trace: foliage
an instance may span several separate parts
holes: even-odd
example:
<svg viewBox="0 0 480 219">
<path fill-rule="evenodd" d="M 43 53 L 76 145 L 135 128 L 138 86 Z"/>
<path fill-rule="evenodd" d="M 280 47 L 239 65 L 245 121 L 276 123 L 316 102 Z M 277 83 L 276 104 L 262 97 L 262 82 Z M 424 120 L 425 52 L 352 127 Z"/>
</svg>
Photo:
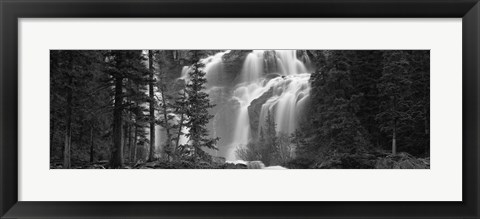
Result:
<svg viewBox="0 0 480 219">
<path fill-rule="evenodd" d="M 205 66 L 198 60 L 218 51 L 172 50 L 110 50 L 51 50 L 50 55 L 50 122 L 51 162 L 53 166 L 69 167 L 110 161 L 108 167 L 119 168 L 147 161 L 150 155 L 167 158 L 157 162 L 188 162 L 188 166 L 204 167 L 212 164 L 211 150 L 217 150 L 218 138 L 212 138 L 208 125 L 212 122 L 214 107 L 207 92 Z M 309 50 L 302 53 L 302 60 L 310 60 L 315 69 L 310 78 L 311 89 L 305 112 L 298 117 L 298 129 L 291 135 L 277 132 L 274 114 L 269 111 L 263 127 L 254 128 L 252 141 L 236 150 L 237 158 L 249 161 L 261 161 L 267 166 L 280 165 L 292 168 L 348 168 L 353 167 L 370 168 L 377 167 L 374 162 L 380 155 L 384 166 L 396 166 L 389 156 L 394 138 L 400 155 L 405 157 L 403 164 L 418 166 L 413 157 L 430 157 L 430 114 L 429 95 L 430 51 L 414 50 L 341 50 L 329 51 Z M 233 51 L 224 57 L 226 77 L 234 80 L 248 51 Z M 159 142 L 154 142 L 155 133 L 149 130 L 150 124 L 161 126 L 166 133 Z M 179 80 L 181 68 L 191 64 L 187 80 Z M 185 145 L 179 141 L 182 137 L 190 139 Z M 156 145 L 163 149 L 153 154 Z M 264 97 L 268 98 L 273 94 L 267 93 Z M 228 90 L 223 95 L 229 96 Z"/>
<path fill-rule="evenodd" d="M 208 93 L 204 92 L 207 81 L 205 77 L 204 64 L 197 60 L 192 66 L 192 69 L 189 73 L 189 82 L 186 86 L 185 91 L 186 96 L 185 105 L 187 106 L 185 111 L 186 121 L 185 125 L 189 131 L 189 133 L 185 135 L 189 138 L 194 153 L 197 158 L 207 158 L 207 154 L 201 148 L 205 148 L 217 150 L 215 145 L 219 138 L 210 138 L 208 132 L 207 125 L 214 116 L 209 114 L 208 109 L 215 107 L 210 102 Z"/>
<path fill-rule="evenodd" d="M 275 165 L 286 165 L 289 161 L 293 159 L 294 155 L 294 145 L 292 142 L 292 137 L 285 133 L 281 132 L 277 133 L 276 130 L 276 124 L 272 113 L 268 110 L 265 126 L 261 128 L 258 140 L 250 142 L 245 146 L 238 146 L 235 152 L 238 158 L 247 161 L 263 161 L 261 162 L 268 166 Z"/>
<path fill-rule="evenodd" d="M 328 159 L 338 154 L 364 154 L 369 151 L 384 150 L 391 150 L 392 136 L 395 130 L 398 151 L 410 153 L 415 156 L 429 156 L 429 51 L 410 51 L 406 50 L 398 51 L 393 50 L 351 51 L 343 51 L 308 51 L 316 67 L 316 72 L 311 75 L 311 84 L 310 107 L 293 140 L 296 144 L 296 158 L 289 163 L 294 166 L 314 166 L 323 160 Z"/>
<path fill-rule="evenodd" d="M 135 145 L 147 142 L 142 129 L 145 119 L 143 113 L 144 109 L 143 105 L 147 100 L 144 90 L 146 82 L 146 69 L 143 63 L 142 51 L 105 51 L 83 50 L 52 50 L 50 55 L 51 69 L 51 101 L 50 106 L 51 120 L 50 124 L 51 132 L 51 162 L 56 162 L 67 159 L 73 164 L 107 159 L 112 160 L 111 156 L 114 138 L 113 130 L 115 105 L 119 111 L 120 121 L 120 132 L 124 128 L 130 132 L 134 132 L 137 140 Z M 127 137 L 123 137 L 118 146 L 122 152 L 126 145 L 131 146 L 132 142 L 125 139 L 134 137 L 125 131 Z M 70 132 L 66 132 L 68 123 L 68 116 L 70 116 Z M 69 145 L 68 153 L 61 153 Z M 71 140 L 64 143 L 65 136 Z M 134 126 L 138 128 L 127 129 L 128 126 Z M 117 85 L 121 85 L 121 89 L 115 89 Z M 130 157 L 135 153 L 126 153 Z M 116 96 L 120 102 L 115 103 Z M 64 168 L 70 168 L 66 164 Z"/>
</svg>

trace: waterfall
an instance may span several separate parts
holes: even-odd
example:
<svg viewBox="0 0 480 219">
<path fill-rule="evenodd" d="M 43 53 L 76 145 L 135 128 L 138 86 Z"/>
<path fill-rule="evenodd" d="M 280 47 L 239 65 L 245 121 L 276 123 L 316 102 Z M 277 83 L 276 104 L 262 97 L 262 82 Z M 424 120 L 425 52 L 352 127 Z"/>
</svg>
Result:
<svg viewBox="0 0 480 219">
<path fill-rule="evenodd" d="M 206 65 L 205 66 L 204 71 L 206 72 L 207 86 L 208 87 L 218 86 L 222 82 L 223 76 L 222 78 L 222 74 L 224 71 L 224 67 L 222 59 L 222 57 L 226 54 L 230 52 L 230 50 L 226 50 L 228 51 L 218 53 L 214 55 L 201 60 L 201 62 Z"/>
<path fill-rule="evenodd" d="M 211 87 L 215 85 L 222 78 L 222 74 L 224 71 L 222 57 L 226 54 L 230 52 L 230 50 L 225 51 L 217 53 L 215 55 L 204 58 L 199 61 L 205 65 L 205 66 L 203 70 L 206 72 L 206 76 L 207 80 L 208 81 L 207 86 Z M 188 74 L 191 70 L 191 66 L 183 66 L 182 70 L 181 71 L 181 77 L 177 79 L 189 80 L 188 79 L 189 75 Z"/>
<path fill-rule="evenodd" d="M 235 148 L 245 146 L 252 139 L 251 126 L 248 108 L 254 100 L 260 97 L 272 89 L 274 94 L 261 106 L 259 124 L 256 130 L 260 131 L 264 126 L 268 111 L 272 112 L 274 116 L 274 120 L 277 125 L 276 133 L 283 133 L 290 134 L 294 132 L 297 127 L 298 118 L 302 112 L 303 106 L 310 93 L 310 86 L 309 82 L 310 76 L 304 64 L 296 56 L 296 50 L 275 50 L 275 63 L 279 72 L 271 72 L 281 76 L 270 79 L 265 77 L 264 60 L 264 51 L 254 51 L 247 55 L 241 74 L 242 81 L 237 86 L 234 92 L 233 98 L 237 100 L 240 104 L 235 125 L 234 137 L 230 145 L 229 152 L 226 157 L 227 160 L 235 160 Z"/>
<path fill-rule="evenodd" d="M 296 50 L 275 50 L 275 53 L 277 57 L 277 62 L 281 71 L 280 73 L 283 75 L 294 75 L 300 73 L 306 73 L 307 71 L 306 67 L 305 66 L 296 56 Z"/>
<path fill-rule="evenodd" d="M 297 118 L 301 116 L 303 103 L 308 98 L 310 90 L 309 80 L 310 78 L 310 74 L 306 73 L 299 74 L 276 78 L 271 80 L 268 86 L 273 87 L 274 95 L 263 104 L 260 116 L 259 130 L 264 127 L 266 118 L 268 111 L 273 111 L 274 119 L 277 126 L 276 128 L 277 133 L 284 132 L 282 133 L 292 134 L 297 127 Z"/>
<path fill-rule="evenodd" d="M 242 68 L 241 74 L 242 82 L 246 82 L 250 83 L 256 81 L 261 77 L 264 70 L 263 65 L 264 61 L 263 57 L 264 51 L 260 50 L 254 50 L 254 51 L 248 54 Z"/>
<path fill-rule="evenodd" d="M 183 67 L 181 71 L 181 77 L 178 79 L 181 79 L 186 80 L 188 77 L 188 73 L 190 69 L 190 67 L 188 66 L 183 66 Z"/>
<path fill-rule="evenodd" d="M 262 81 L 248 82 L 244 82 L 237 85 L 233 93 L 233 97 L 240 105 L 237 113 L 234 128 L 234 134 L 233 139 L 229 146 L 226 156 L 226 160 L 235 160 L 235 149 L 239 146 L 246 146 L 249 141 L 251 136 L 250 130 L 250 120 L 249 116 L 248 109 L 252 101 L 260 96 L 270 88 L 261 85 L 263 80 Z"/>
<path fill-rule="evenodd" d="M 296 50 L 280 50 L 268 51 L 271 57 L 273 53 L 274 57 L 266 60 L 267 51 L 263 50 L 254 50 L 247 55 L 243 63 L 237 83 L 233 88 L 229 98 L 236 103 L 236 107 L 235 111 L 231 116 L 233 121 L 218 121 L 217 114 L 211 128 L 211 133 L 215 131 L 215 137 L 224 137 L 216 135 L 219 131 L 227 127 L 217 127 L 217 124 L 232 124 L 233 132 L 230 141 L 218 146 L 221 151 L 217 152 L 208 151 L 216 155 L 225 157 L 227 161 L 232 161 L 236 160 L 235 151 L 238 147 L 244 147 L 259 133 L 252 133 L 253 129 L 259 131 L 264 127 L 267 114 L 269 110 L 274 117 L 274 120 L 277 126 L 276 132 L 289 134 L 293 133 L 298 126 L 298 119 L 301 115 L 310 92 L 310 73 L 308 73 L 305 61 L 309 62 L 308 57 L 301 57 L 302 61 L 298 59 Z M 207 80 L 207 92 L 210 93 L 210 98 L 215 101 L 211 93 L 220 89 L 225 89 L 223 81 L 225 70 L 223 60 L 223 56 L 231 51 L 224 51 L 200 60 L 205 64 L 205 69 Z M 249 115 L 249 109 L 254 101 L 266 97 L 267 98 L 262 104 L 258 114 L 258 118 L 253 117 L 253 119 L 258 120 L 258 127 L 251 128 L 252 123 L 251 119 L 253 115 Z M 188 80 L 189 67 L 185 66 L 182 70 L 180 79 Z M 274 66 L 272 72 L 268 72 L 268 66 Z M 180 140 L 185 143 L 189 140 L 184 137 Z"/>
</svg>

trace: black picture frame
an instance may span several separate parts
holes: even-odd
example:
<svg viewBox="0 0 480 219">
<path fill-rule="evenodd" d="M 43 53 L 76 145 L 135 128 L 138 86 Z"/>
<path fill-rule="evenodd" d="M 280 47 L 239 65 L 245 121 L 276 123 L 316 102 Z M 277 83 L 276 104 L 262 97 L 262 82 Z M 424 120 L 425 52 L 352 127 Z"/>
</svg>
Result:
<svg viewBox="0 0 480 219">
<path fill-rule="evenodd" d="M 0 217 L 5 218 L 143 218 L 188 218 L 192 217 L 213 218 L 359 218 L 480 218 L 479 173 L 479 107 L 480 15 L 480 5 L 477 0 L 242 0 L 120 0 L 116 1 L 104 0 L 0 0 L 1 31 L 0 118 L 0 185 Z M 104 18 L 164 17 L 201 17 L 222 18 L 226 17 L 287 18 L 297 18 L 327 17 L 370 18 L 440 18 L 451 17 L 462 18 L 463 50 L 462 76 L 463 138 L 463 202 L 457 202 L 24 202 L 18 201 L 18 72 L 18 18 L 71 18 L 73 17 Z"/>
</svg>

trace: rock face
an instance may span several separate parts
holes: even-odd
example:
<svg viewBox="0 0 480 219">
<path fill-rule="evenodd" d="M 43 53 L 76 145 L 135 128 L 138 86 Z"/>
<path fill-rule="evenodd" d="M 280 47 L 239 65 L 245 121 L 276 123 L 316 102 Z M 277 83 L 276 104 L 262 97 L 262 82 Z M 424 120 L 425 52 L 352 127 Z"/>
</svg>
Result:
<svg viewBox="0 0 480 219">
<path fill-rule="evenodd" d="M 232 84 L 239 80 L 239 79 L 243 64 L 247 56 L 252 50 L 232 50 L 232 51 L 228 53 L 223 56 L 224 71 L 225 77 L 225 81 L 227 81 L 231 83 Z"/>
<path fill-rule="evenodd" d="M 273 50 L 269 50 L 264 52 L 264 71 L 267 73 L 277 73 L 279 72 L 277 62 L 276 52 Z"/>
<path fill-rule="evenodd" d="M 271 89 L 258 98 L 252 101 L 249 107 L 248 108 L 248 112 L 250 123 L 251 134 L 254 139 L 258 138 L 257 137 L 257 134 L 259 130 L 259 122 L 260 114 L 262 109 L 262 105 L 273 95 L 273 88 L 271 88 Z"/>
</svg>

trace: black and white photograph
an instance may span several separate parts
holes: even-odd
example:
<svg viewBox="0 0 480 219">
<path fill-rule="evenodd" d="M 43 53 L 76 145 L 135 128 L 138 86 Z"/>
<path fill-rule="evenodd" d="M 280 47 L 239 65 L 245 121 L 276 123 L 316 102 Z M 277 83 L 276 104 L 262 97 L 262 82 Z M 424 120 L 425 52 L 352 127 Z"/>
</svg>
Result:
<svg viewBox="0 0 480 219">
<path fill-rule="evenodd" d="M 289 49 L 265 50 L 168 50 L 141 49 L 137 50 L 50 50 L 50 169 L 257 169 L 276 170 L 299 169 L 430 169 L 430 50 L 293 50 Z"/>
</svg>

